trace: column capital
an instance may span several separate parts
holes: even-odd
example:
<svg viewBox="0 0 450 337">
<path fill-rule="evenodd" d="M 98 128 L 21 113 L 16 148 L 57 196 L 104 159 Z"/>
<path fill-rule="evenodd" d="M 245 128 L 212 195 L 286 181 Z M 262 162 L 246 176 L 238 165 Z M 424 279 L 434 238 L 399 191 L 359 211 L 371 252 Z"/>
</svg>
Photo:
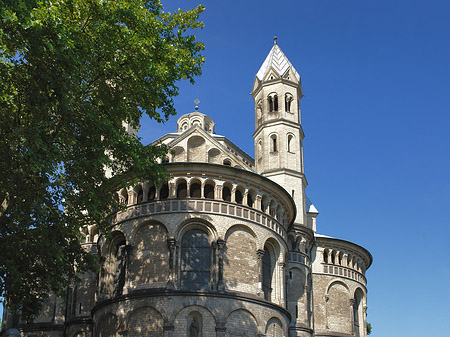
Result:
<svg viewBox="0 0 450 337">
<path fill-rule="evenodd" d="M 258 259 L 262 259 L 265 253 L 265 251 L 261 249 L 259 249 L 256 251 L 258 258 Z"/>
<path fill-rule="evenodd" d="M 170 249 L 174 249 L 176 245 L 176 241 L 175 238 L 171 238 L 167 239 L 168 248 Z"/>
</svg>

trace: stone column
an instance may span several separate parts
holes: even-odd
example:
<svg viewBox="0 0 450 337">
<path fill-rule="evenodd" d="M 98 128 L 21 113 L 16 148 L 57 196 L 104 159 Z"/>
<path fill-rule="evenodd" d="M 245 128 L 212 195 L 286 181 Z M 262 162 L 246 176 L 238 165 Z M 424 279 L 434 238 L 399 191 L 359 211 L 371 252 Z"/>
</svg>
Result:
<svg viewBox="0 0 450 337">
<path fill-rule="evenodd" d="M 160 200 L 160 189 L 162 188 L 158 188 L 156 184 L 155 185 L 155 196 L 154 200 L 157 201 L 155 200 Z"/>
<path fill-rule="evenodd" d="M 132 189 L 127 191 L 128 195 L 128 201 L 127 205 L 131 205 L 136 203 L 136 194 L 134 190 Z"/>
<path fill-rule="evenodd" d="M 181 248 L 180 246 L 180 242 L 176 242 L 175 246 L 174 257 L 174 274 L 173 272 L 174 278 L 174 286 L 177 290 L 178 289 L 181 287 L 181 282 L 180 277 L 181 277 L 180 273 L 181 273 L 180 261 L 180 257 L 181 251 L 180 253 Z"/>
<path fill-rule="evenodd" d="M 176 185 L 174 181 L 169 181 L 168 184 L 169 191 L 168 195 L 168 199 L 171 199 L 176 198 Z"/>
<path fill-rule="evenodd" d="M 248 194 L 249 190 L 247 189 L 245 189 L 243 196 L 243 200 L 242 204 L 245 206 L 249 206 L 248 203 Z"/>
<path fill-rule="evenodd" d="M 265 252 L 261 249 L 259 249 L 256 251 L 257 257 L 257 265 L 259 273 L 258 282 L 258 290 L 257 295 L 260 297 L 264 298 L 264 293 L 262 288 L 263 276 L 263 265 L 262 260 Z"/>
<path fill-rule="evenodd" d="M 231 202 L 234 203 L 236 202 L 235 194 L 236 192 L 237 186 L 235 185 L 232 186 L 231 195 Z"/>
<path fill-rule="evenodd" d="M 199 196 L 203 199 L 205 198 L 204 191 L 205 185 L 205 181 L 202 181 L 201 184 L 201 196 Z"/>
<path fill-rule="evenodd" d="M 305 284 L 304 288 L 303 301 L 304 303 L 305 321 L 304 321 L 307 325 L 308 323 L 309 312 L 308 297 L 309 299 L 308 292 L 308 286 L 309 285 Z"/>
<path fill-rule="evenodd" d="M 220 290 L 224 290 L 223 271 L 223 266 L 224 250 L 226 241 L 220 239 L 217 241 L 218 253 L 218 276 L 217 289 Z"/>
<path fill-rule="evenodd" d="M 279 286 L 278 288 L 279 290 L 277 295 L 280 306 L 284 307 L 285 309 L 286 305 L 286 301 L 284 289 L 284 280 L 285 268 L 286 264 L 284 262 L 280 262 L 278 263 L 279 269 L 278 267 L 279 271 L 280 274 L 278 278 L 279 282 Z"/>
<path fill-rule="evenodd" d="M 105 267 L 106 257 L 102 256 L 101 255 L 100 262 L 100 271 L 98 289 L 98 293 L 97 300 L 106 298 L 105 297 L 104 291 L 105 283 L 105 279 L 104 281 L 105 275 L 106 274 Z"/>
<path fill-rule="evenodd" d="M 210 279 L 210 287 L 212 290 L 216 290 L 218 281 L 217 283 L 218 266 L 217 259 L 218 255 L 217 242 L 212 242 L 211 245 L 211 271 L 212 271 Z"/>
<path fill-rule="evenodd" d="M 149 201 L 148 200 L 148 197 L 149 187 L 148 183 L 143 183 L 142 186 L 143 193 L 143 197 L 142 201 L 145 202 Z"/>
<path fill-rule="evenodd" d="M 164 325 L 163 329 L 164 337 L 173 337 L 174 331 L 174 325 Z"/>
<path fill-rule="evenodd" d="M 328 312 L 327 308 L 328 309 L 329 296 L 327 293 L 324 298 L 325 300 L 325 309 L 326 325 L 326 329 L 329 329 L 328 318 Z"/>
<path fill-rule="evenodd" d="M 215 194 L 214 199 L 217 200 L 222 200 L 222 195 L 223 185 L 216 185 L 215 188 Z"/>
<path fill-rule="evenodd" d="M 260 195 L 256 195 L 255 200 L 255 207 L 253 208 L 260 210 L 261 210 L 261 206 L 262 196 Z"/>
<path fill-rule="evenodd" d="M 190 198 L 190 187 L 191 179 L 189 179 L 186 184 L 186 198 Z"/>
<path fill-rule="evenodd" d="M 176 241 L 174 238 L 170 238 L 166 240 L 168 245 L 169 251 L 169 278 L 167 284 L 167 288 L 172 289 L 174 289 L 175 271 L 176 273 L 175 267 L 176 262 L 175 264 L 176 251 L 175 253 L 176 247 Z"/>
<path fill-rule="evenodd" d="M 226 329 L 225 322 L 217 322 L 216 325 L 216 337 L 226 337 Z"/>
</svg>

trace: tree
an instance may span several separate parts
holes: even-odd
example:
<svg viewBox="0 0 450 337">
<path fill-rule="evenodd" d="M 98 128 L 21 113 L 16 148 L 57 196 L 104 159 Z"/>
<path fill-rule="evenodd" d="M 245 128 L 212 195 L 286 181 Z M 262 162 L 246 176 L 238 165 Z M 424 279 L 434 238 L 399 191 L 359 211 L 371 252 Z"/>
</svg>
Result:
<svg viewBox="0 0 450 337">
<path fill-rule="evenodd" d="M 93 258 L 80 247 L 80 226 L 96 224 L 104 230 L 108 227 L 107 214 L 118 207 L 114 192 L 121 186 L 128 186 L 138 177 L 158 182 L 165 178 L 164 170 L 157 164 L 157 159 L 165 156 L 167 149 L 162 146 L 143 146 L 138 139 L 128 134 L 123 126 L 124 121 L 136 129 L 142 115 L 147 114 L 160 123 L 175 113 L 172 99 L 178 92 L 177 82 L 184 79 L 192 82 L 201 72 L 203 44 L 197 41 L 191 30 L 202 26 L 198 19 L 203 7 L 171 13 L 164 12 L 160 1 L 120 0 L 29 0 L 25 1 L 3 0 L 0 8 L 0 295 L 16 305 L 24 318 L 29 319 L 37 312 L 49 291 L 60 292 L 72 281 L 76 269 L 83 272 L 93 265 Z M 112 176 L 105 176 L 105 169 L 111 172 Z"/>
<path fill-rule="evenodd" d="M 367 335 L 370 335 L 372 331 L 372 327 L 370 323 L 367 323 Z"/>
</svg>

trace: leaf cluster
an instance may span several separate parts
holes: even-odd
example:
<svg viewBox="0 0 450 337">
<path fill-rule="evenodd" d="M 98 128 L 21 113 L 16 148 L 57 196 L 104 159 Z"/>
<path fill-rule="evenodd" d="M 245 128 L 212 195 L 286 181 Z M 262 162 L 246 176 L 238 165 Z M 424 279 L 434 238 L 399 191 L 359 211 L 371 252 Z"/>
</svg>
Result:
<svg viewBox="0 0 450 337">
<path fill-rule="evenodd" d="M 24 318 L 31 319 L 38 310 L 49 291 L 59 292 L 71 282 L 75 274 L 91 268 L 93 259 L 80 245 L 80 227 L 95 224 L 105 231 L 108 225 L 107 214 L 118 207 L 115 190 L 129 185 L 138 178 L 159 182 L 166 178 L 163 168 L 156 162 L 168 152 L 164 146 L 145 146 L 125 129 L 124 123 L 137 129 L 142 115 L 146 114 L 160 123 L 175 113 L 172 98 L 178 94 L 177 82 L 184 79 L 194 83 L 194 78 L 201 74 L 203 44 L 190 31 L 203 25 L 198 19 L 203 7 L 172 13 L 164 12 L 160 1 L 118 0 L 4 0 L 0 5 L 0 159 L 0 295 L 19 306 Z"/>
</svg>

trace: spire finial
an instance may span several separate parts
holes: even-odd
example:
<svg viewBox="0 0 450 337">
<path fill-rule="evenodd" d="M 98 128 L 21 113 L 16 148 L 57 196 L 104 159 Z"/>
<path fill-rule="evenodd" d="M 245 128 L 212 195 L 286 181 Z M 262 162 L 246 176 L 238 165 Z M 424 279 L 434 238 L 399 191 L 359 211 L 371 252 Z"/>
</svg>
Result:
<svg viewBox="0 0 450 337">
<path fill-rule="evenodd" d="M 194 102 L 196 104 L 195 109 L 195 111 L 198 111 L 198 107 L 199 109 L 198 105 L 200 102 L 200 100 L 199 99 L 195 99 Z"/>
<path fill-rule="evenodd" d="M 277 45 L 277 36 L 274 36 L 274 45 Z"/>
</svg>

